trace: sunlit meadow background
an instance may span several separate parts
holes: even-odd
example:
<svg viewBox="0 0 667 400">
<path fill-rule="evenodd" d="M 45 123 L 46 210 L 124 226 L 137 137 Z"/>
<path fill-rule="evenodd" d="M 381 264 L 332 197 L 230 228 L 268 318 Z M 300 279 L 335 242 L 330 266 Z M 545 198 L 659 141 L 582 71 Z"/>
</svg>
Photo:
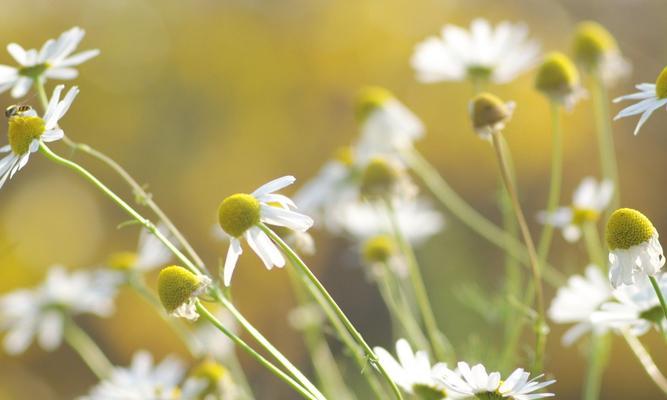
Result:
<svg viewBox="0 0 667 400">
<path fill-rule="evenodd" d="M 425 121 L 429 135 L 417 145 L 456 189 L 477 208 L 496 221 L 497 170 L 490 146 L 472 134 L 465 109 L 472 90 L 466 83 L 418 84 L 408 63 L 415 44 L 447 23 L 466 25 L 475 17 L 526 22 L 544 48 L 568 51 L 572 26 L 582 19 L 595 19 L 617 36 L 622 51 L 635 64 L 632 78 L 613 89 L 612 96 L 630 92 L 634 82 L 652 81 L 667 61 L 664 0 L 487 0 L 433 1 L 357 0 L 351 1 L 303 0 L 120 0 L 79 2 L 70 0 L 1 0 L 0 44 L 15 41 L 32 48 L 76 24 L 88 31 L 80 49 L 101 48 L 102 55 L 80 67 L 81 94 L 62 123 L 70 137 L 106 151 L 145 184 L 214 268 L 227 248 L 210 234 L 219 200 L 236 191 L 248 191 L 277 176 L 293 173 L 301 183 L 310 178 L 338 146 L 347 144 L 357 135 L 353 109 L 355 92 L 364 84 L 378 84 L 390 89 Z M 0 192 L 0 293 L 38 282 L 48 267 L 57 262 L 76 269 L 97 265 L 111 252 L 135 248 L 136 228 L 115 229 L 126 216 L 77 176 L 38 157 Z M 503 321 L 483 318 L 463 303 L 455 288 L 470 281 L 492 294 L 502 286 L 503 254 L 448 215 L 447 229 L 418 252 L 440 324 L 469 361 L 481 361 L 490 348 L 497 348 Z M 620 167 L 623 205 L 643 210 L 663 233 L 667 231 L 664 182 L 667 115 L 658 111 L 638 137 L 631 136 L 635 121 L 628 118 L 614 125 Z M 514 155 L 525 209 L 532 217 L 546 202 L 550 141 L 547 101 L 532 88 L 533 74 L 525 74 L 512 85 L 491 88 L 501 97 L 517 101 L 518 108 L 506 134 Z M 307 259 L 371 344 L 390 346 L 389 318 L 374 287 L 364 280 L 354 244 L 317 232 L 318 255 Z M 17 359 L 0 354 L 0 399 L 71 399 L 96 383 L 93 375 L 67 346 L 48 354 L 35 346 Z M 278 269 L 268 273 L 254 256 L 243 257 L 234 280 L 235 299 L 244 313 L 299 365 L 308 366 L 301 337 L 292 331 L 284 317 L 293 304 L 286 275 Z M 117 364 L 126 365 L 135 349 L 147 348 L 160 357 L 169 353 L 188 354 L 162 321 L 134 293 L 122 291 L 111 319 L 86 318 L 81 321 Z M 577 106 L 565 119 L 565 187 L 562 202 L 569 202 L 570 193 L 584 175 L 600 176 L 591 107 L 589 100 Z M 661 398 L 621 340 L 616 339 L 602 389 L 604 399 Z M 579 347 L 562 348 L 559 343 L 563 328 L 552 324 L 546 370 L 559 380 L 552 388 L 563 399 L 578 398 L 586 360 Z M 259 399 L 293 399 L 295 394 L 242 355 Z M 568 274 L 584 267 L 582 247 L 566 245 L 558 234 L 554 244 L 553 263 Z M 124 185 L 106 169 L 82 155 L 74 156 L 129 198 Z M 667 369 L 667 350 L 654 332 L 644 339 L 661 366 Z M 13 63 L 9 55 L 2 51 L 0 63 Z M 0 96 L 3 107 L 13 102 L 7 94 Z M 67 153 L 62 144 L 53 148 Z"/>
</svg>

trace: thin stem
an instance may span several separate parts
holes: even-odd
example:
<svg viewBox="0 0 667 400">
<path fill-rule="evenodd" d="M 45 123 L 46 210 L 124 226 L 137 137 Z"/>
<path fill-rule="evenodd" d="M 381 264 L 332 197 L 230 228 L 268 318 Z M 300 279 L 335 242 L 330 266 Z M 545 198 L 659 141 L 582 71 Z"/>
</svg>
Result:
<svg viewBox="0 0 667 400">
<path fill-rule="evenodd" d="M 584 239 L 590 261 L 594 263 L 604 271 L 606 266 L 604 249 L 600 240 L 600 239 L 595 222 L 585 222 L 582 227 Z"/>
<path fill-rule="evenodd" d="M 526 247 L 518 240 L 510 235 L 483 216 L 461 198 L 442 177 L 435 168 L 414 149 L 403 152 L 403 156 L 413 172 L 418 176 L 441 203 L 450 210 L 452 215 L 458 218 L 471 229 L 490 242 L 518 260 L 524 265 L 530 268 L 530 261 Z M 555 287 L 559 287 L 565 280 L 563 274 L 544 262 L 544 280 Z"/>
<path fill-rule="evenodd" d="M 552 214 L 556 209 L 560 200 L 562 179 L 563 159 L 563 148 L 562 131 L 560 115 L 560 105 L 555 102 L 551 102 L 550 107 L 551 111 L 552 131 L 552 148 L 551 169 L 550 184 L 546 209 L 547 213 Z M 538 259 L 542 264 L 547 260 L 552 239 L 554 229 L 553 225 L 548 223 L 543 226 L 538 247 Z"/>
<path fill-rule="evenodd" d="M 658 298 L 665 318 L 667 321 L 667 304 L 661 289 L 655 277 L 653 276 L 649 276 L 649 279 Z"/>
<path fill-rule="evenodd" d="M 401 229 L 397 219 L 395 210 L 389 199 L 385 203 L 388 216 L 390 220 L 394 236 L 401 251 L 406 259 L 408 269 L 408 273 L 418 307 L 428 335 L 434 355 L 437 360 L 448 360 L 452 361 L 456 359 L 453 347 L 444 334 L 439 330 L 435 316 L 429 300 L 427 292 L 416 257 L 412 247 L 406 239 Z"/>
<path fill-rule="evenodd" d="M 603 81 L 599 73 L 595 72 L 591 75 L 592 85 L 592 94 L 595 118 L 598 136 L 598 143 L 602 173 L 603 177 L 612 181 L 614 185 L 614 189 L 613 196 L 609 211 L 617 209 L 620 204 L 620 193 L 618 172 L 611 120 L 609 113 L 607 92 Z"/>
<path fill-rule="evenodd" d="M 362 348 L 372 366 L 376 367 L 389 385 L 397 399 L 403 399 L 401 392 L 390 377 L 382 364 L 378 363 L 378 358 L 362 336 L 347 317 L 322 284 L 303 261 L 300 258 L 280 237 L 262 223 L 258 226 L 278 245 L 287 256 L 291 262 L 317 289 L 331 308 L 335 311 L 335 315 L 344 325 L 357 342 Z"/>
<path fill-rule="evenodd" d="M 215 318 L 201 303 L 198 299 L 195 303 L 198 313 L 205 318 L 242 349 L 271 372 L 290 386 L 302 396 L 303 398 L 311 400 L 317 400 L 319 397 L 316 397 L 297 382 L 257 352 L 240 338 L 230 331 L 225 328 L 222 323 Z"/>
<path fill-rule="evenodd" d="M 495 132 L 492 136 L 494 148 L 496 153 L 501 174 L 503 180 L 511 201 L 531 262 L 531 270 L 533 277 L 533 286 L 535 289 L 537 308 L 537 318 L 535 326 L 536 336 L 536 346 L 534 370 L 537 371 L 541 370 L 543 354 L 546 344 L 546 335 L 547 331 L 545 315 L 545 311 L 543 291 L 541 276 L 537 255 L 534 244 L 519 201 L 517 192 L 510 177 L 507 167 L 506 157 L 500 138 L 502 132 Z"/>
<path fill-rule="evenodd" d="M 93 373 L 101 380 L 107 378 L 113 369 L 113 365 L 91 337 L 72 320 L 68 319 L 64 328 L 64 337 L 67 342 L 80 356 Z"/>
<path fill-rule="evenodd" d="M 611 347 L 611 338 L 608 333 L 602 334 L 597 334 L 593 333 L 591 336 L 591 341 L 589 345 L 589 356 L 582 396 L 583 400 L 596 400 L 599 398 L 603 374 L 609 358 L 609 354 Z"/>
<path fill-rule="evenodd" d="M 646 372 L 652 380 L 664 394 L 667 394 L 667 380 L 656 365 L 648 352 L 644 347 L 638 338 L 625 330 L 621 330 L 626 341 Z"/>
</svg>

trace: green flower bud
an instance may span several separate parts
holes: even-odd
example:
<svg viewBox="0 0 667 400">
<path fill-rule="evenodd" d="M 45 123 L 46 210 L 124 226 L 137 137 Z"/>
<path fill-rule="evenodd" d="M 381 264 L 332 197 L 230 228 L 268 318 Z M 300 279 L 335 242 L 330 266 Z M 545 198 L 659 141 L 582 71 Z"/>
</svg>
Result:
<svg viewBox="0 0 667 400">
<path fill-rule="evenodd" d="M 667 67 L 665 67 L 661 72 L 656 80 L 656 96 L 660 99 L 667 98 Z"/>
<path fill-rule="evenodd" d="M 634 246 L 648 242 L 650 238 L 654 235 L 656 230 L 650 220 L 640 212 L 636 210 L 628 208 L 622 208 L 615 211 L 610 217 L 607 223 L 606 232 L 606 240 L 610 250 L 621 249 L 628 249 Z"/>
<path fill-rule="evenodd" d="M 505 124 L 511 117 L 513 110 L 513 103 L 504 103 L 501 99 L 494 95 L 489 93 L 482 93 L 473 98 L 470 104 L 470 115 L 475 131 L 482 136 L 487 136 L 503 128 Z"/>
<path fill-rule="evenodd" d="M 396 254 L 396 245 L 392 238 L 386 235 L 379 235 L 366 240 L 363 246 L 362 253 L 364 262 L 371 264 L 387 262 L 390 258 Z"/>
<path fill-rule="evenodd" d="M 356 112 L 357 120 L 360 122 L 364 122 L 373 111 L 380 108 L 388 101 L 394 98 L 391 92 L 381 87 L 374 86 L 370 86 L 361 89 L 358 95 L 357 101 Z"/>
<path fill-rule="evenodd" d="M 230 196 L 224 199 L 220 205 L 218 211 L 219 223 L 223 230 L 231 236 L 236 237 L 240 236 L 253 226 L 259 224 L 260 220 L 260 202 L 254 197 L 248 194 L 238 193 Z"/>
<path fill-rule="evenodd" d="M 553 98 L 560 100 L 575 93 L 579 85 L 579 75 L 577 69 L 568 57 L 561 53 L 557 52 L 552 52 L 546 56 L 542 64 L 538 69 L 535 83 L 535 87 L 546 95 Z"/>
<path fill-rule="evenodd" d="M 606 30 L 603 26 L 596 22 L 591 21 L 587 21 L 579 24 L 576 28 L 573 43 L 573 47 L 574 59 L 583 66 L 592 70 L 597 68 L 599 64 L 603 59 L 605 55 L 618 51 L 618 47 L 616 41 L 609 31 Z"/>
<path fill-rule="evenodd" d="M 45 131 L 45 122 L 42 118 L 34 116 L 25 116 L 17 115 L 11 117 L 9 120 L 8 135 L 8 140 L 13 153 L 17 155 L 21 155 L 27 153 L 33 140 L 40 138 Z"/>
</svg>

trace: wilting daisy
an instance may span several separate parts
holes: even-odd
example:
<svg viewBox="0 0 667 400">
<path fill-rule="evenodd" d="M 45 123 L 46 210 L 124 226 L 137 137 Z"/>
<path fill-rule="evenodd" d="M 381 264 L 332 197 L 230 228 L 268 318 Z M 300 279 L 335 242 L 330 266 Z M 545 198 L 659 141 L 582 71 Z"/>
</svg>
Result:
<svg viewBox="0 0 667 400">
<path fill-rule="evenodd" d="M 603 275 L 598 266 L 590 265 L 585 269 L 585 276 L 575 275 L 569 278 L 566 286 L 559 288 L 555 298 L 552 302 L 548 312 L 549 316 L 555 323 L 568 324 L 576 324 L 566 332 L 561 340 L 566 347 L 570 345 L 583 335 L 592 330 L 598 333 L 605 332 L 605 328 L 591 323 L 591 317 L 594 312 L 598 311 L 603 303 L 611 299 L 612 291 L 608 279 Z"/>
<path fill-rule="evenodd" d="M 49 271 L 44 282 L 34 289 L 23 289 L 6 295 L 0 298 L 0 331 L 5 331 L 4 348 L 9 354 L 17 354 L 25 351 L 35 337 L 42 348 L 48 351 L 54 350 L 61 344 L 66 324 L 72 316 L 83 314 L 93 314 L 104 317 L 110 315 L 114 309 L 114 298 L 119 284 L 118 275 L 107 271 L 77 271 L 69 272 L 60 266 L 54 266 Z"/>
<path fill-rule="evenodd" d="M 161 302 L 167 312 L 171 315 L 193 321 L 197 320 L 199 316 L 196 310 L 195 304 L 199 296 L 205 293 L 212 280 L 206 276 L 193 273 L 182 266 L 169 266 L 161 270 L 158 277 L 158 294 Z"/>
<path fill-rule="evenodd" d="M 29 160 L 30 154 L 36 152 L 42 142 L 51 142 L 59 140 L 64 136 L 63 130 L 59 128 L 58 122 L 66 113 L 79 91 L 76 86 L 69 90 L 61 102 L 60 95 L 65 86 L 59 84 L 54 90 L 43 117 L 38 116 L 37 112 L 29 106 L 11 106 L 5 111 L 9 119 L 8 128 L 8 138 L 9 144 L 0 148 L 0 153 L 10 153 L 0 160 L 0 189 L 5 182 L 26 165 Z"/>
<path fill-rule="evenodd" d="M 379 362 L 394 382 L 407 393 L 417 395 L 417 397 L 427 399 L 443 399 L 447 396 L 444 385 L 436 378 L 440 370 L 446 367 L 444 363 L 438 363 L 432 366 L 426 351 L 420 351 L 414 352 L 408 342 L 404 339 L 399 339 L 396 343 L 396 350 L 397 358 L 395 358 L 387 351 L 379 346 L 373 349 L 378 358 Z"/>
<path fill-rule="evenodd" d="M 141 229 L 137 248 L 136 252 L 128 251 L 115 253 L 111 255 L 108 261 L 109 266 L 115 269 L 121 270 L 146 272 L 164 266 L 171 258 L 171 253 L 159 239 L 152 234 L 146 229 Z M 167 230 L 165 226 L 161 225 L 157 229 L 163 234 L 168 236 Z"/>
<path fill-rule="evenodd" d="M 608 85 L 612 85 L 621 78 L 628 76 L 631 70 L 631 65 L 621 54 L 616 41 L 610 32 L 597 22 L 591 21 L 586 21 L 579 24 L 576 28 L 573 41 L 573 51 L 575 61 L 585 69 L 589 73 L 599 74 L 604 82 Z"/>
<path fill-rule="evenodd" d="M 528 39 L 528 28 L 523 24 L 513 24 L 509 22 L 502 22 L 494 28 L 485 19 L 476 19 L 471 24 L 469 31 L 455 25 L 446 25 L 442 28 L 441 37 L 433 36 L 418 44 L 410 62 L 417 75 L 417 79 L 425 83 L 444 81 L 460 81 L 466 79 L 473 81 L 491 81 L 497 83 L 506 83 L 532 67 L 538 60 L 541 46 L 534 40 Z"/>
<path fill-rule="evenodd" d="M 92 388 L 88 395 L 84 396 L 79 400 L 144 400 L 148 399 L 155 400 L 174 400 L 181 399 L 181 391 L 179 385 L 185 374 L 185 367 L 183 363 L 174 357 L 168 357 L 158 364 L 154 364 L 152 355 L 146 351 L 140 351 L 134 354 L 130 367 L 115 367 L 109 377 Z"/>
<path fill-rule="evenodd" d="M 592 324 L 604 328 L 627 329 L 634 335 L 638 336 L 645 333 L 655 326 L 662 326 L 662 330 L 667 329 L 667 322 L 664 317 L 663 311 L 653 288 L 645 278 L 640 283 L 628 286 L 621 286 L 613 291 L 614 299 L 602 304 L 599 310 L 593 313 L 591 317 Z M 657 281 L 659 287 L 663 292 L 667 292 L 667 275 L 662 274 Z"/>
<path fill-rule="evenodd" d="M 617 103 L 624 100 L 637 100 L 637 103 L 623 109 L 614 118 L 614 120 L 630 116 L 641 114 L 639 121 L 634 131 L 634 135 L 637 135 L 640 129 L 648 119 L 654 111 L 662 107 L 667 106 L 667 67 L 665 67 L 659 75 L 655 84 L 647 83 L 642 83 L 635 86 L 640 91 L 638 92 L 616 98 L 612 102 Z"/>
<path fill-rule="evenodd" d="M 499 372 L 488 373 L 483 365 L 479 364 L 470 367 L 466 362 L 458 362 L 457 372 L 445 368 L 441 372 L 440 380 L 453 395 L 466 396 L 482 399 L 508 398 L 514 400 L 530 400 L 556 396 L 552 393 L 534 393 L 554 383 L 555 379 L 543 382 L 537 382 L 541 375 L 529 380 L 529 373 L 520 368 L 515 370 L 507 379 L 502 380 Z"/>
<path fill-rule="evenodd" d="M 35 49 L 25 49 L 16 43 L 12 43 L 7 46 L 7 50 L 20 66 L 14 67 L 0 65 L 0 93 L 12 88 L 11 95 L 15 98 L 22 97 L 27 94 L 36 79 L 60 79 L 67 80 L 78 77 L 78 71 L 72 67 L 76 66 L 98 55 L 100 51 L 96 49 L 73 54 L 85 34 L 84 30 L 78 27 L 74 27 L 60 35 L 59 39 L 49 39 L 39 51 Z"/>
<path fill-rule="evenodd" d="M 515 108 L 515 102 L 504 102 L 495 95 L 488 93 L 481 93 L 474 98 L 469 104 L 469 112 L 475 132 L 483 139 L 490 141 L 493 134 L 502 131 L 512 115 Z"/>
<path fill-rule="evenodd" d="M 274 193 L 293 183 L 296 179 L 291 176 L 285 176 L 269 182 L 263 185 L 250 194 L 238 193 L 224 199 L 219 208 L 219 224 L 226 233 L 231 236 L 230 245 L 224 266 L 223 279 L 225 285 L 230 286 L 232 275 L 239 257 L 242 253 L 241 238 L 245 238 L 248 244 L 263 262 L 266 268 L 270 270 L 274 266 L 281 267 L 285 266 L 285 259 L 278 248 L 264 231 L 260 228 L 260 224 L 275 225 L 302 232 L 306 231 L 313 225 L 313 220 L 309 217 L 295 211 L 296 207 L 293 201 L 286 196 Z M 275 206 L 270 204 L 277 204 L 281 206 Z"/>
<path fill-rule="evenodd" d="M 606 230 L 606 239 L 609 250 L 609 259 L 610 265 L 609 276 L 612 286 L 615 288 L 621 285 L 631 285 L 648 277 L 658 274 L 665 263 L 662 247 L 658 239 L 658 233 L 649 219 L 637 210 L 626 208 L 615 210 L 608 220 Z"/>
<path fill-rule="evenodd" d="M 598 182 L 592 177 L 586 177 L 582 181 L 573 194 L 572 205 L 569 207 L 561 207 L 557 209 L 552 213 L 545 211 L 538 212 L 538 220 L 544 224 L 550 224 L 561 229 L 563 236 L 567 241 L 572 242 L 579 240 L 582 234 L 582 228 L 585 223 L 593 223 L 598 220 L 601 214 L 606 208 L 611 200 L 613 193 L 613 184 L 610 180 L 605 180 Z"/>
</svg>

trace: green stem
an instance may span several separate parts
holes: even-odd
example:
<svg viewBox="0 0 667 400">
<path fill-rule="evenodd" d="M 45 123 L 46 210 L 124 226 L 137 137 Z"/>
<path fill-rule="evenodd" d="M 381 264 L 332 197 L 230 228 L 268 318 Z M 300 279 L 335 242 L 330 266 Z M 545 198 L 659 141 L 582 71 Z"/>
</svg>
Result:
<svg viewBox="0 0 667 400">
<path fill-rule="evenodd" d="M 233 342 L 280 379 L 282 380 L 290 386 L 304 398 L 311 400 L 317 400 L 319 397 L 316 397 L 297 382 L 254 350 L 250 346 L 237 336 L 225 328 L 222 323 L 215 318 L 201 303 L 199 300 L 196 300 L 195 305 L 199 314 L 205 318 L 217 328 L 225 335 L 230 338 Z"/>
<path fill-rule="evenodd" d="M 562 131 L 560 115 L 560 105 L 555 102 L 551 102 L 550 107 L 551 111 L 552 131 L 552 148 L 551 169 L 550 184 L 546 209 L 547 213 L 552 214 L 558 206 L 561 194 L 562 175 L 563 163 L 563 148 Z M 554 228 L 552 224 L 547 223 L 543 226 L 538 247 L 538 260 L 542 263 L 547 261 L 553 235 Z"/>
<path fill-rule="evenodd" d="M 492 136 L 493 143 L 497 158 L 502 178 L 506 189 L 510 197 L 517 221 L 531 261 L 531 270 L 533 278 L 533 287 L 535 288 L 537 311 L 537 319 L 535 324 L 536 340 L 536 344 L 535 361 L 533 370 L 538 373 L 542 368 L 543 356 L 546 345 L 546 336 L 548 329 L 546 325 L 545 311 L 543 291 L 541 275 L 537 253 L 524 215 L 518 197 L 518 195 L 511 178 L 508 170 L 505 152 L 500 137 L 502 132 L 495 132 Z"/>
<path fill-rule="evenodd" d="M 456 358 L 453 347 L 445 335 L 439 330 L 436 319 L 434 314 L 414 251 L 403 234 L 397 219 L 395 210 L 389 199 L 385 202 L 388 216 L 390 220 L 394 236 L 402 253 L 406 260 L 408 268 L 408 273 L 420 313 L 425 326 L 434 355 L 437 360 L 447 360 L 454 361 Z"/>
<path fill-rule="evenodd" d="M 384 367 L 378 362 L 378 358 L 359 332 L 350 321 L 322 284 L 303 261 L 300 258 L 282 239 L 264 224 L 260 222 L 259 227 L 265 233 L 277 244 L 287 256 L 291 262 L 315 287 L 321 294 L 330 307 L 334 310 L 336 316 L 354 338 L 355 340 L 362 348 L 372 366 L 376 367 L 380 373 L 384 378 L 397 399 L 403 399 L 401 392 L 388 374 Z"/>
<path fill-rule="evenodd" d="M 603 374 L 607 364 L 611 347 L 611 338 L 608 333 L 602 334 L 598 334 L 592 333 L 589 346 L 589 356 L 582 396 L 583 400 L 596 400 L 599 398 Z"/>
<path fill-rule="evenodd" d="M 595 264 L 604 271 L 606 271 L 606 265 L 604 249 L 602 246 L 595 222 L 585 222 L 582 227 L 584 239 L 590 261 Z"/>
<path fill-rule="evenodd" d="M 100 380 L 108 378 L 113 368 L 112 364 L 105 355 L 92 338 L 71 319 L 68 319 L 64 328 L 64 337 L 68 344 L 76 351 L 91 370 Z"/>
<path fill-rule="evenodd" d="M 530 268 L 530 262 L 527 250 L 522 243 L 488 220 L 463 200 L 440 175 L 436 169 L 413 148 L 403 153 L 404 158 L 411 169 L 424 183 L 439 201 L 450 210 L 451 214 L 456 217 L 481 236 L 518 260 L 524 265 Z M 562 273 L 545 263 L 544 268 L 544 280 L 557 288 L 566 280 Z"/>
<path fill-rule="evenodd" d="M 651 379 L 662 392 L 667 395 L 667 380 L 660 371 L 648 352 L 637 337 L 622 329 L 622 333 L 626 341 L 648 375 Z"/>
<path fill-rule="evenodd" d="M 649 279 L 658 298 L 665 318 L 667 321 L 667 304 L 661 289 L 655 277 L 653 276 L 649 276 Z"/>
<path fill-rule="evenodd" d="M 612 181 L 614 185 L 614 189 L 612 202 L 609 208 L 609 212 L 618 208 L 620 204 L 620 191 L 617 165 L 611 120 L 609 113 L 607 92 L 602 79 L 598 73 L 591 74 L 592 82 L 592 94 L 595 118 L 598 136 L 598 145 L 600 153 L 600 160 L 603 177 Z"/>
</svg>

